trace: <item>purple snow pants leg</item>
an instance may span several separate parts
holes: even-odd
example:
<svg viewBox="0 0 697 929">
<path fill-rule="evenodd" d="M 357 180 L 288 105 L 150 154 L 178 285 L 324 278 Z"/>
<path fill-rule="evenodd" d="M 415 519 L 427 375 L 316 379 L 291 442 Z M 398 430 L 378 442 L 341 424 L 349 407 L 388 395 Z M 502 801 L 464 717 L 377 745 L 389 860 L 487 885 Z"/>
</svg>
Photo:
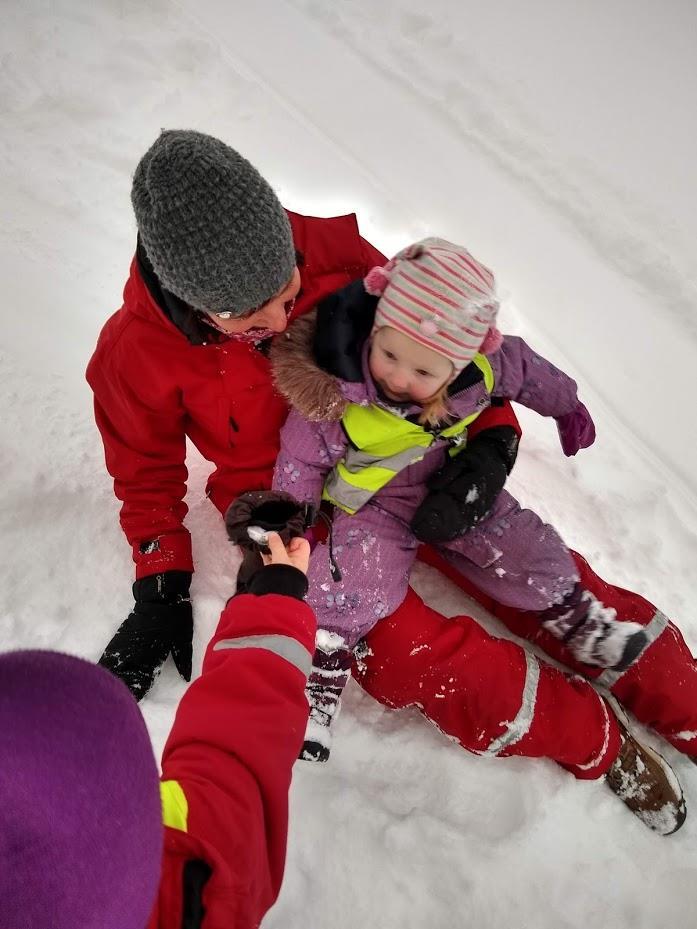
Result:
<svg viewBox="0 0 697 929">
<path fill-rule="evenodd" d="M 492 511 L 476 528 L 454 541 L 438 546 L 442 554 L 458 571 L 481 591 L 501 604 L 527 611 L 542 611 L 561 602 L 579 580 L 577 567 L 566 545 L 553 527 L 545 523 L 531 510 L 523 509 L 511 495 L 504 491 L 499 495 Z"/>
<path fill-rule="evenodd" d="M 335 509 L 333 524 L 333 544 L 335 560 L 344 577 L 338 583 L 331 577 L 328 544 L 319 544 L 312 552 L 308 574 L 309 590 L 307 601 L 316 613 L 319 628 L 342 635 L 350 649 L 383 617 L 395 612 L 406 596 L 410 571 L 415 558 L 418 543 L 407 526 L 384 511 L 368 504 L 354 517 Z"/>
</svg>

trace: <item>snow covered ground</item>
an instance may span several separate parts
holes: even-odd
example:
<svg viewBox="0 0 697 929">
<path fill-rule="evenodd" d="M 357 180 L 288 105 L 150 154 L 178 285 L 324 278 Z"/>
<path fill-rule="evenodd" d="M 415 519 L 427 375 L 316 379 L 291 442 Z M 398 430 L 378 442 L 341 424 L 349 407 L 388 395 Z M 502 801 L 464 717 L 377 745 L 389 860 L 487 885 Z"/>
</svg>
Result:
<svg viewBox="0 0 697 929">
<path fill-rule="evenodd" d="M 2 406 L 0 647 L 59 647 L 94 659 L 130 606 L 131 557 L 117 527 L 117 509 L 104 468 L 83 371 L 103 321 L 118 306 L 136 235 L 129 202 L 130 172 L 161 128 L 192 127 L 220 136 L 256 162 L 292 209 L 321 214 L 356 211 L 365 234 L 387 253 L 426 233 L 459 240 L 496 271 L 504 297 L 503 329 L 524 335 L 536 348 L 575 374 L 598 427 L 598 443 L 569 462 L 561 454 L 553 424 L 524 413 L 525 443 L 511 483 L 513 492 L 556 524 L 603 576 L 652 598 L 681 625 L 694 651 L 697 647 L 693 592 L 697 557 L 697 447 L 693 398 L 697 381 L 697 197 L 694 176 L 697 7 L 680 0 L 498 3 L 343 0 L 147 0 L 28 0 L 3 3 L 0 42 L 1 268 L 0 399 Z M 351 685 L 331 761 L 323 770 L 297 765 L 292 792 L 292 827 L 285 887 L 267 927 L 497 927 L 646 929 L 693 926 L 697 897 L 697 768 L 670 751 L 688 794 L 688 823 L 675 838 L 654 838 L 601 783 L 578 783 L 550 762 L 470 757 L 412 712 L 387 712 Z M 194 582 L 197 663 L 233 581 L 236 565 L 216 514 L 201 494 L 207 466 L 192 452 L 189 503 L 198 569 Z M 169 665 L 142 709 L 159 752 L 184 686 Z M 418 590 L 447 614 L 473 610 L 468 600 L 428 568 L 415 575 Z"/>
</svg>

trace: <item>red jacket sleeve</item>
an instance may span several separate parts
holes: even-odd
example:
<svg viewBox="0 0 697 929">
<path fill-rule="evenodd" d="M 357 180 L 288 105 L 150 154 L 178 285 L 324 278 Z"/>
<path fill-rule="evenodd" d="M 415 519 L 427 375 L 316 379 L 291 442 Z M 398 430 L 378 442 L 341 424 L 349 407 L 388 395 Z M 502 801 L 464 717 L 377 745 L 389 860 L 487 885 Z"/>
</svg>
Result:
<svg viewBox="0 0 697 929">
<path fill-rule="evenodd" d="M 291 768 L 301 748 L 309 712 L 304 690 L 311 663 L 316 625 L 313 613 L 304 602 L 280 594 L 244 595 L 233 598 L 226 607 L 204 659 L 202 676 L 193 683 L 181 701 L 163 756 L 162 779 L 179 785 L 186 801 L 186 814 L 179 827 L 194 857 L 203 858 L 213 871 L 204 888 L 202 902 L 206 911 L 220 917 L 211 923 L 243 929 L 256 925 L 278 896 L 285 862 Z M 165 866 L 160 894 L 160 910 L 164 912 L 163 902 L 181 894 L 181 866 L 168 868 L 166 841 Z M 181 863 L 181 844 L 169 843 L 173 861 Z"/>
<path fill-rule="evenodd" d="M 87 379 L 94 393 L 95 419 L 103 441 L 107 468 L 114 480 L 114 493 L 122 503 L 120 518 L 122 528 L 132 548 L 137 578 L 167 570 L 193 571 L 190 536 L 182 521 L 188 510 L 184 500 L 186 485 L 184 414 L 177 389 L 166 386 L 167 378 L 158 378 L 150 358 L 140 357 L 141 347 L 121 333 L 114 340 L 107 324 L 87 370 Z"/>
</svg>

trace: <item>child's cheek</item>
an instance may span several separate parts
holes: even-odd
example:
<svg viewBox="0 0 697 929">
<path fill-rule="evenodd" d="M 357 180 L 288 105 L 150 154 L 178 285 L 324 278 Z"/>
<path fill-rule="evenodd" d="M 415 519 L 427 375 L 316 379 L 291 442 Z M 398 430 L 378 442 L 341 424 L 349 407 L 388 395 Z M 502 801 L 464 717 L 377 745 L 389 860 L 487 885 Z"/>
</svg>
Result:
<svg viewBox="0 0 697 929">
<path fill-rule="evenodd" d="M 375 356 L 375 354 L 372 350 L 369 355 L 368 365 L 371 376 L 375 379 L 381 379 L 383 375 L 379 361 Z"/>
<path fill-rule="evenodd" d="M 417 385 L 411 391 L 413 399 L 418 401 L 422 401 L 427 399 L 432 396 L 435 392 L 434 390 L 428 389 L 422 385 Z"/>
</svg>

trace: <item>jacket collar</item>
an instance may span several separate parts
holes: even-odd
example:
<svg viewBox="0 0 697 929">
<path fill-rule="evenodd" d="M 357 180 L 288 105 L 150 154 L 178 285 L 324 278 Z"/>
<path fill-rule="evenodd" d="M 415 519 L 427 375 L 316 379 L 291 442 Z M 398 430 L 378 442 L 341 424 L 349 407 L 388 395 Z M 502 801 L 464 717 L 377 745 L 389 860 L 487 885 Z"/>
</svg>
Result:
<svg viewBox="0 0 697 929">
<path fill-rule="evenodd" d="M 208 343 L 225 341 L 226 337 L 213 327 L 205 323 L 200 314 L 182 300 L 162 286 L 149 260 L 141 241 L 138 236 L 135 261 L 138 271 L 152 300 L 165 317 L 183 334 L 192 345 L 203 345 Z"/>
<path fill-rule="evenodd" d="M 398 407 L 381 397 L 370 375 L 368 364 L 369 335 L 372 329 L 378 298 L 367 293 L 360 278 L 321 301 L 316 310 L 295 321 L 281 339 L 274 340 L 270 354 L 276 388 L 300 414 L 311 421 L 339 421 L 348 403 L 368 404 L 375 402 L 405 418 L 419 415 L 421 408 L 416 406 Z M 483 403 L 486 398 L 481 371 L 473 364 L 469 364 L 448 388 L 453 414 L 463 416 L 470 414 L 473 398 Z"/>
<path fill-rule="evenodd" d="M 376 309 L 379 298 L 367 293 L 360 278 L 322 301 L 317 307 L 317 320 L 313 346 L 315 358 L 320 367 L 337 378 L 350 382 L 364 380 L 368 374 L 364 352 L 374 321 Z M 471 362 L 460 373 L 448 388 L 448 396 L 454 396 L 470 386 L 482 380 L 482 372 Z"/>
</svg>

